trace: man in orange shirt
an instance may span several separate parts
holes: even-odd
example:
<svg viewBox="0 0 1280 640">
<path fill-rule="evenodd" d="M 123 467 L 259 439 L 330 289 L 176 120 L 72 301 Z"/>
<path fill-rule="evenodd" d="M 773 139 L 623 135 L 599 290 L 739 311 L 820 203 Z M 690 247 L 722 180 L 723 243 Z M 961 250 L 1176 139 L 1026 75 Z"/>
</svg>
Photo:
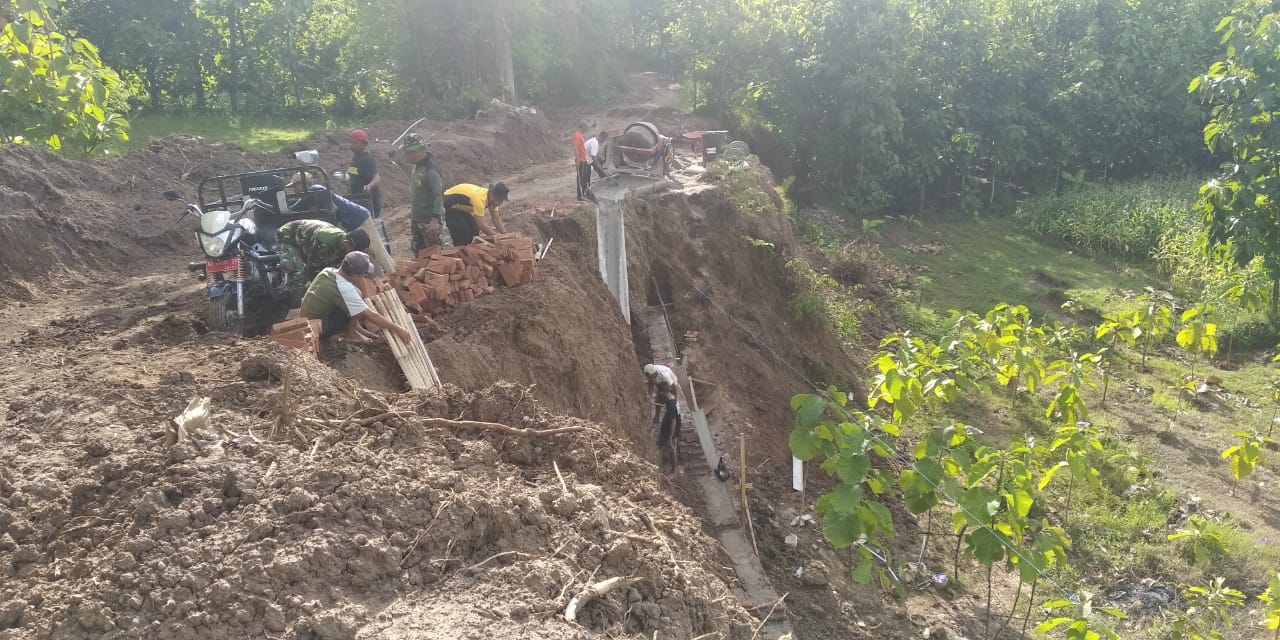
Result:
<svg viewBox="0 0 1280 640">
<path fill-rule="evenodd" d="M 591 162 L 587 152 L 585 141 L 585 134 L 587 130 L 586 122 L 580 122 L 573 136 L 576 158 L 577 202 L 586 202 L 591 178 Z"/>
</svg>

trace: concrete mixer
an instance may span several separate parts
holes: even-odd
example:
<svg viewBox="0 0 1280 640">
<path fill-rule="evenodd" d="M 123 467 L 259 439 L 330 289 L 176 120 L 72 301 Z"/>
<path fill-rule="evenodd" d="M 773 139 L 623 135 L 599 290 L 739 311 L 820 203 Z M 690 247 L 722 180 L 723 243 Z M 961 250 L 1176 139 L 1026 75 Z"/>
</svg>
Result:
<svg viewBox="0 0 1280 640">
<path fill-rule="evenodd" d="M 655 125 L 647 122 L 636 122 L 627 126 L 621 134 L 610 139 L 607 146 L 605 164 L 605 169 L 610 172 L 663 179 L 669 173 L 673 156 L 670 137 L 663 136 Z M 664 140 L 667 147 L 661 155 L 661 161 L 650 166 L 654 156 L 654 149 L 660 140 Z"/>
</svg>

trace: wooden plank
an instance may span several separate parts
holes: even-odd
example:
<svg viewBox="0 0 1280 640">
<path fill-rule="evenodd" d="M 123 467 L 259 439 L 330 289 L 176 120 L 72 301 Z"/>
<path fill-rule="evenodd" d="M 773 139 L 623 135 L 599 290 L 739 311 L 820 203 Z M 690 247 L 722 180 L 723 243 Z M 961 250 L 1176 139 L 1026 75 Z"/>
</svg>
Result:
<svg viewBox="0 0 1280 640">
<path fill-rule="evenodd" d="M 370 239 L 370 245 L 367 252 L 373 262 L 381 271 L 381 275 L 387 275 L 396 270 L 396 264 L 386 249 L 372 217 L 363 222 L 361 227 L 368 235 Z"/>
</svg>

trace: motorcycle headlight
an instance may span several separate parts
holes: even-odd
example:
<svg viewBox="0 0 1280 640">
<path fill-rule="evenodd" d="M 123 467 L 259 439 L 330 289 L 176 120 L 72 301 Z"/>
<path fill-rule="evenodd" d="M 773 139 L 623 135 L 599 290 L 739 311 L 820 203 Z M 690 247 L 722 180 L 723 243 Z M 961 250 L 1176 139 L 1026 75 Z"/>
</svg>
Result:
<svg viewBox="0 0 1280 640">
<path fill-rule="evenodd" d="M 231 212 L 223 210 L 205 212 L 200 218 L 200 227 L 204 234 L 213 235 L 220 233 L 229 223 L 231 218 Z"/>
<path fill-rule="evenodd" d="M 204 252 L 209 258 L 216 258 L 221 256 L 227 245 L 231 232 L 225 230 L 224 232 L 213 235 L 201 233 L 198 236 Z"/>
</svg>

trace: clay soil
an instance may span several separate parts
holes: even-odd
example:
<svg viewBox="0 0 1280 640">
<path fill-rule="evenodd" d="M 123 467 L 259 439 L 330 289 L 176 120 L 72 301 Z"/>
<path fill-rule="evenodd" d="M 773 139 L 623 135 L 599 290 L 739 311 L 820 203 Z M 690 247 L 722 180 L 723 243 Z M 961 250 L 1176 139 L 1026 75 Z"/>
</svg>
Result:
<svg viewBox="0 0 1280 640">
<path fill-rule="evenodd" d="M 269 344 L 210 332 L 201 319 L 203 287 L 182 270 L 199 252 L 162 190 L 190 192 L 208 176 L 290 164 L 285 152 L 275 156 L 175 135 L 115 159 L 72 163 L 34 149 L 0 147 L 0 232 L 10 239 L 0 251 L 0 388 L 0 543 L 0 638 L 324 638 L 754 638 L 762 612 L 741 607 L 738 582 L 701 514 L 698 493 L 688 478 L 657 473 L 640 366 L 647 358 L 642 332 L 628 327 L 598 275 L 593 211 L 575 204 L 568 142 L 574 121 L 614 130 L 633 120 L 650 120 L 669 130 L 702 126 L 673 108 L 678 94 L 653 76 L 601 114 L 491 113 L 472 121 L 422 124 L 447 182 L 506 180 L 513 190 L 508 225 L 553 245 L 534 284 L 499 291 L 437 318 L 424 333 L 446 388 L 441 394 L 407 393 L 386 347 L 336 348 L 322 362 Z M 796 243 L 784 214 L 741 217 L 715 183 L 686 173 L 677 193 L 628 204 L 632 310 L 644 308 L 660 292 L 672 305 L 674 328 L 701 334 L 685 356 L 714 419 L 725 426 L 725 450 L 746 433 L 761 554 L 799 637 L 919 638 L 923 626 L 962 628 L 969 616 L 927 594 L 904 606 L 849 581 L 847 557 L 831 550 L 811 524 L 794 550 L 781 541 L 823 488 L 816 468 L 807 495 L 789 491 L 789 398 L 813 380 L 854 382 L 860 369 L 825 328 L 797 323 L 785 307 L 792 288 L 784 266 Z M 384 174 L 393 250 L 408 250 L 407 169 L 396 165 L 389 143 L 409 122 L 369 124 Z M 174 418 L 197 398 L 210 398 L 207 440 L 169 443 Z M 586 603 L 574 624 L 561 617 L 572 597 L 611 577 L 625 586 Z M 334 131 L 298 148 L 319 148 L 324 167 L 345 165 L 344 132 Z M 493 423 L 536 432 L 519 434 L 443 426 L 432 418 Z M 774 242 L 773 253 L 746 244 L 744 236 Z"/>
</svg>

